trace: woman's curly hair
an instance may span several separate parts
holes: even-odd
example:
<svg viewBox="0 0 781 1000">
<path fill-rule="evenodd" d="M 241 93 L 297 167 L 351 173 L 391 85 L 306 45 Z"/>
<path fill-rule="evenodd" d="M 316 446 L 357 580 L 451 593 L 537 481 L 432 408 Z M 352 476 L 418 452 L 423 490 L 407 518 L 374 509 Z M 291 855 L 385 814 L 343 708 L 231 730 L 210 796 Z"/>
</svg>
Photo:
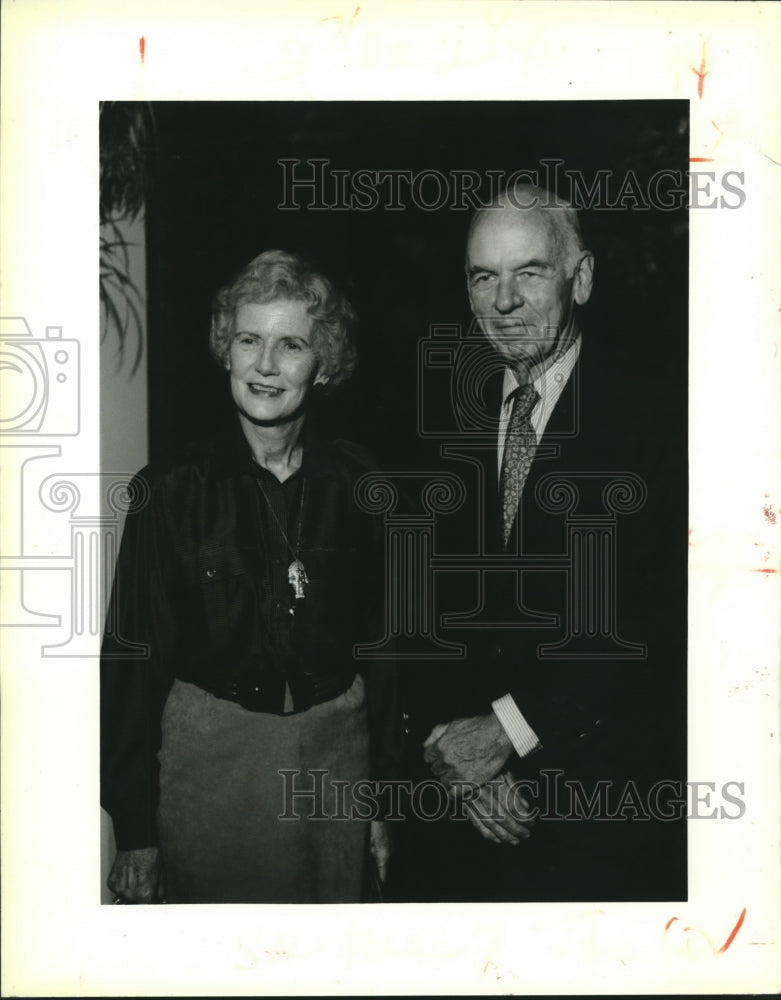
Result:
<svg viewBox="0 0 781 1000">
<path fill-rule="evenodd" d="M 222 368 L 226 365 L 235 331 L 235 315 L 239 306 L 250 303 L 266 303 L 282 299 L 304 302 L 312 319 L 312 349 L 319 363 L 319 371 L 327 380 L 324 389 L 328 392 L 352 376 L 356 363 L 356 352 L 352 337 L 355 315 L 350 303 L 328 278 L 313 269 L 305 259 L 282 250 L 268 250 L 256 257 L 217 293 L 214 300 L 210 334 L 210 351 Z"/>
</svg>

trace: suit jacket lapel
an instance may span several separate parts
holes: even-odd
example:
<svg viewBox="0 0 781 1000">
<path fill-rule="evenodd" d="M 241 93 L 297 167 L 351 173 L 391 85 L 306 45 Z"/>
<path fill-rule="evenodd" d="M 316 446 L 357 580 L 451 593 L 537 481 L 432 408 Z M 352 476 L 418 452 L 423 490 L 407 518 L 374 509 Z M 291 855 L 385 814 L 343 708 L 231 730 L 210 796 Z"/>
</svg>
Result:
<svg viewBox="0 0 781 1000">
<path fill-rule="evenodd" d="M 502 507 L 499 495 L 498 446 L 498 428 L 503 400 L 502 392 L 504 373 L 504 368 L 493 374 L 486 385 L 485 398 L 488 412 L 493 416 L 496 422 L 496 432 L 492 435 L 491 446 L 484 449 L 482 455 L 484 469 L 486 528 L 486 545 L 490 551 L 502 551 L 504 547 L 503 540 Z"/>
</svg>

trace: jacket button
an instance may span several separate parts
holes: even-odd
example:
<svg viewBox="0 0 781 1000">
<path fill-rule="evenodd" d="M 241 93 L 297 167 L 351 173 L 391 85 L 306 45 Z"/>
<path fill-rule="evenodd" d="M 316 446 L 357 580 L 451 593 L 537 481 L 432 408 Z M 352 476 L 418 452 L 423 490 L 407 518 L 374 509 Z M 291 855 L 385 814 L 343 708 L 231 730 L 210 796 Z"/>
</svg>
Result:
<svg viewBox="0 0 781 1000">
<path fill-rule="evenodd" d="M 409 713 L 403 711 L 402 716 L 404 722 L 408 722 L 410 718 Z"/>
<path fill-rule="evenodd" d="M 216 575 L 216 569 L 212 568 L 206 570 L 206 574 L 207 578 L 211 579 L 212 578 Z"/>
<path fill-rule="evenodd" d="M 501 645 L 498 643 L 492 643 L 490 649 L 491 654 L 495 659 L 502 655 L 503 650 Z"/>
</svg>

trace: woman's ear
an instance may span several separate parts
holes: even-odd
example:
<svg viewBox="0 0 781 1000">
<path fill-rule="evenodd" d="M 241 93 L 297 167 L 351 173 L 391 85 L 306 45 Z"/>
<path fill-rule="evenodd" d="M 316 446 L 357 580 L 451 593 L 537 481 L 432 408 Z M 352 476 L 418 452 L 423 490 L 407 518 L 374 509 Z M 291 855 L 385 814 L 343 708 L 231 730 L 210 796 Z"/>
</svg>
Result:
<svg viewBox="0 0 781 1000">
<path fill-rule="evenodd" d="M 326 375 L 322 373 L 318 373 L 314 381 L 314 385 L 325 385 L 330 381 L 330 376 Z"/>
</svg>

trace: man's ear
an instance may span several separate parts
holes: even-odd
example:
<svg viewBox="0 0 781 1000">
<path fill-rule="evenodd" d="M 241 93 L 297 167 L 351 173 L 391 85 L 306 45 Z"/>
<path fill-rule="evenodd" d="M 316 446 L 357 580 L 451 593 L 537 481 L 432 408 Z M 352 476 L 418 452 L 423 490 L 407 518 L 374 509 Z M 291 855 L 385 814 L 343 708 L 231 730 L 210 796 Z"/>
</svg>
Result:
<svg viewBox="0 0 781 1000">
<path fill-rule="evenodd" d="M 577 266 L 573 279 L 573 299 L 577 305 L 584 305 L 590 298 L 593 286 L 594 266 L 594 256 L 589 252 L 585 252 L 581 258 Z"/>
</svg>

